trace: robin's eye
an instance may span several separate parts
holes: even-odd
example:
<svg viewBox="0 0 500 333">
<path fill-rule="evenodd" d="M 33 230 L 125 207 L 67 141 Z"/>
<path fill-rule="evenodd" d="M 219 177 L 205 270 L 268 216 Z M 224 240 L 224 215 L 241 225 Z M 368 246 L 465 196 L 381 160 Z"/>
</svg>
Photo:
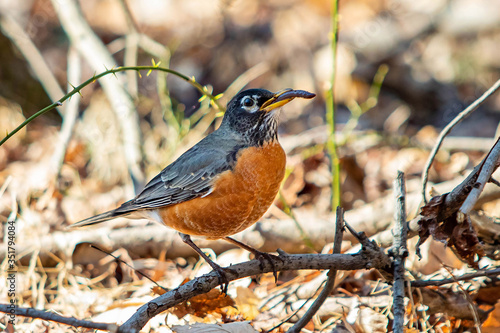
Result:
<svg viewBox="0 0 500 333">
<path fill-rule="evenodd" d="M 242 101 L 242 105 L 246 107 L 250 107 L 254 105 L 255 103 L 255 102 L 252 98 L 248 97 L 245 97 Z"/>
</svg>

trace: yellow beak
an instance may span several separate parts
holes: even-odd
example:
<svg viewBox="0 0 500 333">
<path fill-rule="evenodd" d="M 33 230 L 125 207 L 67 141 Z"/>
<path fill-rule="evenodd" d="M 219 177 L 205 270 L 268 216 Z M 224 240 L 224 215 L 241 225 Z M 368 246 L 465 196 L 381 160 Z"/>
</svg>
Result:
<svg viewBox="0 0 500 333">
<path fill-rule="evenodd" d="M 291 101 L 296 97 L 301 98 L 310 99 L 316 96 L 315 94 L 302 90 L 293 90 L 288 88 L 278 92 L 274 94 L 274 96 L 268 100 L 260 107 L 260 111 L 268 112 L 284 105 Z"/>
</svg>

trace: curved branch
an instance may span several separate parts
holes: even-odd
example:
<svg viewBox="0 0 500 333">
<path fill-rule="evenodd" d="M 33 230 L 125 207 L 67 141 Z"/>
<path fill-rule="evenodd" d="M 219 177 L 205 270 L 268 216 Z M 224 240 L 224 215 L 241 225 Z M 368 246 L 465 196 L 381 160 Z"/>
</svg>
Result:
<svg viewBox="0 0 500 333">
<path fill-rule="evenodd" d="M 38 117 L 57 107 L 62 105 L 62 103 L 74 95 L 78 93 L 85 87 L 91 83 L 95 82 L 98 79 L 110 74 L 114 74 L 119 72 L 132 70 L 136 71 L 145 70 L 151 71 L 155 70 L 165 72 L 174 75 L 190 84 L 200 92 L 204 96 L 210 99 L 212 105 L 223 111 L 224 109 L 217 101 L 220 96 L 213 96 L 208 90 L 208 89 L 197 82 L 194 77 L 189 77 L 174 70 L 166 68 L 160 67 L 156 64 L 151 66 L 124 66 L 107 70 L 90 78 L 65 95 L 57 101 L 35 113 L 16 128 L 5 136 L 0 142 L 0 146 L 4 144 L 7 140 L 33 120 Z"/>
<path fill-rule="evenodd" d="M 385 261 L 381 253 L 370 249 L 363 249 L 360 253 L 352 255 L 342 254 L 313 254 L 291 255 L 281 253 L 279 257 L 282 260 L 275 260 L 274 264 L 277 271 L 281 271 L 305 269 L 319 269 L 352 270 L 374 268 L 381 268 L 385 265 Z M 218 276 L 214 271 L 195 279 L 181 286 L 174 290 L 168 292 L 145 304 L 138 309 L 136 313 L 119 328 L 118 332 L 123 333 L 127 333 L 138 332 L 151 318 L 177 304 L 189 299 L 194 296 L 205 293 L 218 286 L 219 282 Z M 230 266 L 226 274 L 229 282 L 241 278 L 273 271 L 273 268 L 269 262 L 265 262 L 263 268 L 261 268 L 261 262 L 256 260 Z"/>
<path fill-rule="evenodd" d="M 303 269 L 320 270 L 324 269 L 337 270 L 382 269 L 386 268 L 387 262 L 384 253 L 372 247 L 362 249 L 358 254 L 312 254 L 290 255 L 280 251 L 279 259 L 274 260 L 274 267 L 268 262 L 264 262 L 264 267 L 261 267 L 262 263 L 258 260 L 254 260 L 230 266 L 227 270 L 226 274 L 229 281 L 264 273 L 272 272 L 274 268 L 278 271 L 299 270 Z M 219 282 L 218 276 L 214 271 L 195 279 L 181 286 L 162 295 L 140 307 L 133 316 L 117 329 L 115 324 L 97 323 L 60 316 L 54 313 L 27 308 L 15 307 L 15 315 L 44 319 L 78 327 L 85 327 L 124 333 L 137 332 L 153 317 L 173 306 L 200 294 L 205 293 L 218 286 Z M 11 309 L 8 304 L 0 304 L 0 312 L 10 313 Z"/>
</svg>

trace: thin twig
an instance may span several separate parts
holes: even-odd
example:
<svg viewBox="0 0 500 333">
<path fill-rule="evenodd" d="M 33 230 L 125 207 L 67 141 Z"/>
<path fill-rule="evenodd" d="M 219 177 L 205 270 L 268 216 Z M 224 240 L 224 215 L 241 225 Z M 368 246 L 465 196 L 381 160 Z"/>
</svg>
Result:
<svg viewBox="0 0 500 333">
<path fill-rule="evenodd" d="M 458 287 L 462 293 L 465 299 L 467 300 L 468 306 L 473 316 L 476 329 L 477 333 L 481 333 L 481 321 L 476 306 L 475 306 L 473 301 L 469 294 L 463 287 L 461 283 L 460 283 L 455 279 L 456 282 Z M 454 279 L 454 276 L 450 268 L 447 267 L 443 265 L 443 266 Z"/>
<path fill-rule="evenodd" d="M 500 276 L 500 268 L 495 268 L 497 269 L 479 271 L 462 275 L 462 276 L 439 280 L 421 280 L 411 281 L 411 286 L 416 287 L 439 286 L 447 284 L 455 283 L 459 281 L 464 281 L 473 279 L 479 277 L 491 277 Z"/>
<path fill-rule="evenodd" d="M 421 325 L 425 333 L 426 332 L 428 331 L 428 327 L 432 325 L 429 322 L 429 316 L 427 315 L 427 311 L 425 307 L 422 307 L 422 311 L 421 309 L 422 314 L 420 320 Z M 417 288 L 416 291 L 417 295 L 418 295 L 421 302 L 425 301 L 424 300 L 422 290 Z"/>
<path fill-rule="evenodd" d="M 128 28 L 132 31 L 137 33 L 141 33 L 139 25 L 132 14 L 132 11 L 127 0 L 120 0 L 119 2 L 123 9 L 127 22 Z"/>
<path fill-rule="evenodd" d="M 326 282 L 326 280 L 322 280 L 324 281 L 320 284 L 315 293 L 314 293 L 304 302 L 290 315 L 284 320 L 267 331 L 271 332 L 277 329 L 283 325 L 284 324 L 288 322 L 300 312 L 304 307 L 308 303 L 313 299 L 315 294 L 317 293 L 319 289 L 321 289 Z"/>
<path fill-rule="evenodd" d="M 13 178 L 11 175 L 9 175 L 4 182 L 0 188 L 0 198 L 2 197 L 7 188 L 11 182 Z"/>
<path fill-rule="evenodd" d="M 132 266 L 118 256 L 116 256 L 96 246 L 91 244 L 90 247 L 95 249 L 113 258 L 117 261 L 125 265 L 130 268 L 137 274 L 145 278 L 154 284 L 158 287 L 166 291 L 170 290 L 162 286 L 152 279 L 149 275 L 145 274 L 141 271 Z"/>
<path fill-rule="evenodd" d="M 290 333 L 299 333 L 307 324 L 317 312 L 322 305 L 333 290 L 335 286 L 335 282 L 337 273 L 337 269 L 331 269 L 327 275 L 327 280 L 325 286 L 319 295 L 311 306 L 306 312 L 288 331 Z M 340 253 L 343 235 L 343 216 L 344 210 L 338 205 L 336 212 L 336 226 L 333 253 Z"/>
<path fill-rule="evenodd" d="M 406 206 L 405 208 L 405 186 L 404 173 L 399 170 L 394 185 L 394 193 L 396 201 L 395 220 L 395 225 L 393 229 L 394 244 L 391 250 L 394 260 L 393 309 L 394 318 L 393 323 L 393 331 L 396 333 L 404 333 L 404 323 L 405 307 L 404 303 L 405 289 L 405 269 L 404 265 L 405 259 L 408 254 L 406 243 L 407 239 Z"/>
<path fill-rule="evenodd" d="M 488 316 L 488 312 L 469 302 L 461 293 L 451 292 L 442 292 L 441 290 L 432 288 L 417 288 L 416 291 L 422 297 L 420 302 L 427 307 L 426 311 L 422 313 L 423 318 L 427 319 L 429 315 L 441 313 L 454 318 L 474 321 L 478 319 L 483 322 Z M 433 327 L 428 320 L 426 326 Z"/>
<path fill-rule="evenodd" d="M 414 300 L 412 291 L 411 290 L 411 283 L 408 279 L 406 280 L 405 281 L 406 287 L 408 290 L 408 296 L 411 306 L 411 315 L 408 321 L 409 322 L 409 326 L 408 329 L 412 329 L 414 325 L 416 320 L 418 320 L 418 317 L 416 312 L 416 308 Z"/>
<path fill-rule="evenodd" d="M 189 77 L 171 69 L 160 67 L 156 65 L 151 66 L 139 66 L 127 67 L 125 66 L 109 69 L 99 74 L 95 75 L 73 89 L 72 91 L 65 95 L 57 101 L 38 111 L 5 136 L 0 142 L 0 146 L 4 143 L 11 137 L 33 120 L 38 117 L 57 107 L 62 106 L 62 103 L 74 95 L 78 93 L 86 86 L 107 75 L 131 70 L 136 71 L 144 70 L 153 71 L 153 70 L 160 71 L 172 74 L 192 85 L 195 88 L 203 95 L 210 99 L 210 103 L 221 110 L 225 109 L 217 102 L 217 96 L 213 96 L 207 89 L 196 81 L 193 77 Z"/>
<path fill-rule="evenodd" d="M 496 184 L 495 185 L 500 187 L 500 182 L 495 179 L 492 177 L 489 179 L 489 183 L 490 181 L 492 184 Z"/>
<path fill-rule="evenodd" d="M 476 203 L 483 189 L 486 184 L 491 178 L 491 176 L 498 166 L 500 158 L 500 137 L 499 137 L 486 158 L 482 165 L 481 170 L 477 178 L 475 185 L 472 189 L 464 202 L 458 212 L 466 216 L 470 212 Z"/>
<path fill-rule="evenodd" d="M 378 253 L 384 261 L 384 265 L 380 266 L 379 272 L 385 280 L 389 281 L 393 281 L 392 261 L 379 246 L 376 242 L 369 239 L 364 232 L 356 232 L 345 220 L 344 225 L 349 231 L 357 240 L 361 245 L 361 249 L 365 251 L 374 251 Z M 354 248 L 352 248 L 347 252 L 353 253 Z"/>
<path fill-rule="evenodd" d="M 480 97 L 455 117 L 441 132 L 438 137 L 436 144 L 431 152 L 429 157 L 424 168 L 424 171 L 422 175 L 422 193 L 423 201 L 427 203 L 426 191 L 429 170 L 436 155 L 444 139 L 453 128 L 464 119 L 471 113 L 477 109 L 485 100 L 500 88 L 500 79 L 491 87 Z"/>
<path fill-rule="evenodd" d="M 163 62 L 163 59 L 170 59 L 171 55 L 170 51 L 167 47 L 144 34 L 140 34 L 139 37 L 139 45 L 144 51 L 157 58 L 162 60 Z"/>
<path fill-rule="evenodd" d="M 113 332 L 117 332 L 118 328 L 116 324 L 103 323 L 99 323 L 85 320 L 81 320 L 71 317 L 65 317 L 60 315 L 56 313 L 43 310 L 38 310 L 31 308 L 21 308 L 16 306 L 13 311 L 15 315 L 23 316 L 26 317 L 43 319 L 76 327 L 81 327 L 99 330 L 103 330 Z M 0 312 L 7 313 L 11 313 L 12 309 L 11 310 L 10 304 L 0 304 Z"/>
</svg>

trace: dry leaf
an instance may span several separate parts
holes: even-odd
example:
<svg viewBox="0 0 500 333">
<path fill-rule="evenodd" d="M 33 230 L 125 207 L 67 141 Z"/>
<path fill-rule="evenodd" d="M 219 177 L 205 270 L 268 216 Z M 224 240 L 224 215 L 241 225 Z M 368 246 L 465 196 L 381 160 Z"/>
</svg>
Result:
<svg viewBox="0 0 500 333">
<path fill-rule="evenodd" d="M 482 326 L 482 332 L 485 333 L 489 333 L 500 332 L 500 301 L 498 301 L 495 306 L 494 310 L 490 313 L 488 317 Z"/>
<path fill-rule="evenodd" d="M 237 296 L 235 299 L 236 308 L 238 309 L 239 313 L 244 319 L 248 320 L 252 320 L 258 316 L 259 312 L 259 304 L 260 300 L 250 289 L 242 287 L 237 287 Z"/>
<path fill-rule="evenodd" d="M 216 289 L 212 289 L 212 290 L 205 294 L 199 295 L 193 297 L 187 301 L 180 303 L 172 309 L 172 313 L 179 318 L 181 318 L 188 314 L 192 314 L 198 317 L 205 317 L 207 314 L 215 312 L 218 313 L 222 313 L 221 308 L 229 306 L 233 306 L 235 303 L 233 299 L 226 295 L 220 293 L 220 291 Z"/>
<path fill-rule="evenodd" d="M 384 315 L 368 307 L 362 307 L 359 312 L 356 321 L 356 325 L 360 330 L 362 332 L 379 333 L 383 333 L 387 332 L 388 322 L 388 318 Z"/>
<path fill-rule="evenodd" d="M 158 295 L 162 295 L 167 292 L 166 290 L 158 286 L 153 286 L 151 289 L 153 293 L 154 293 Z"/>
<path fill-rule="evenodd" d="M 434 239 L 443 243 L 453 249 L 457 256 L 470 265 L 477 268 L 476 254 L 478 260 L 485 254 L 480 243 L 477 235 L 468 216 L 463 221 L 459 223 L 456 212 L 444 220 L 441 220 L 443 205 L 447 194 L 443 195 L 434 197 L 422 208 L 420 213 L 423 217 L 419 222 L 419 234 L 420 238 L 417 244 L 417 253 L 420 258 L 420 252 L 419 247 L 431 234 Z"/>
</svg>

